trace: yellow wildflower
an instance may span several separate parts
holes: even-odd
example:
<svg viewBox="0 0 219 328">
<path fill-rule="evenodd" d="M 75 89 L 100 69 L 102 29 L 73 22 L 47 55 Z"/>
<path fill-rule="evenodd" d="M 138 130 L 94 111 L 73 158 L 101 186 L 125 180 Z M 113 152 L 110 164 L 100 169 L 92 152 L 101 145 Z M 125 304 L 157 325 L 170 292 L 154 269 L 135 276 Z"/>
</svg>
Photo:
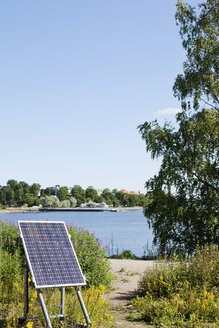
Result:
<svg viewBox="0 0 219 328">
<path fill-rule="evenodd" d="M 204 296 L 208 295 L 207 294 L 207 291 L 205 289 L 203 292 Z"/>
<path fill-rule="evenodd" d="M 203 308 L 204 310 L 207 303 L 207 300 L 205 298 L 202 302 L 201 306 L 202 310 Z"/>
<path fill-rule="evenodd" d="M 19 288 L 18 282 L 15 282 L 14 285 L 15 288 Z"/>
<path fill-rule="evenodd" d="M 32 298 L 37 298 L 37 291 L 34 291 L 32 295 Z"/>
<path fill-rule="evenodd" d="M 26 326 L 28 328 L 32 328 L 33 326 L 33 322 L 31 321 L 29 321 Z"/>
<path fill-rule="evenodd" d="M 211 293 L 209 294 L 209 298 L 212 302 L 214 300 L 214 296 L 213 293 Z"/>
</svg>

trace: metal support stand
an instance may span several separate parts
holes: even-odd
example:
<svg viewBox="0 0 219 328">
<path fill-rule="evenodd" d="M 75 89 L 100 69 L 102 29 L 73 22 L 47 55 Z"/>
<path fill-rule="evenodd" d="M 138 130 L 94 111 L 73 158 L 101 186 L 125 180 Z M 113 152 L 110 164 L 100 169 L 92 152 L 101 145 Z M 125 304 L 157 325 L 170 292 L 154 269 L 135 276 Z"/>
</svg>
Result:
<svg viewBox="0 0 219 328">
<path fill-rule="evenodd" d="M 78 286 L 75 287 L 75 288 L 77 295 L 78 298 L 83 312 L 87 325 L 91 324 L 91 322 L 85 306 L 83 300 Z"/>
<path fill-rule="evenodd" d="M 28 288 L 28 276 L 29 270 L 27 260 L 25 260 L 24 281 L 24 316 L 26 319 L 29 311 L 29 305 Z"/>
<path fill-rule="evenodd" d="M 41 304 L 42 309 L 46 322 L 48 328 L 52 328 L 51 322 L 46 308 L 44 300 L 42 293 L 40 289 L 37 290 L 39 300 L 40 302 L 40 306 Z"/>
<path fill-rule="evenodd" d="M 65 293 L 65 289 L 64 286 L 61 290 L 61 307 L 60 312 L 63 317 L 64 317 L 65 313 L 64 312 L 64 307 Z"/>
<path fill-rule="evenodd" d="M 28 280 L 29 270 L 27 261 L 25 261 L 24 283 L 24 319 L 21 320 L 26 320 L 28 315 L 29 309 L 28 284 L 29 286 Z M 48 328 L 52 328 L 52 327 L 49 314 L 48 314 L 44 300 L 42 293 L 40 289 L 37 289 L 38 298 L 45 318 L 46 323 Z M 75 288 L 77 296 L 79 301 L 86 321 L 86 325 L 83 325 L 83 327 L 86 327 L 91 324 L 91 322 L 82 297 L 81 293 L 78 286 L 75 287 Z M 63 319 L 65 315 L 64 307 L 65 295 L 65 289 L 63 286 L 61 289 L 61 302 L 60 315 L 54 316 L 50 316 L 53 317 L 59 317 Z"/>
</svg>

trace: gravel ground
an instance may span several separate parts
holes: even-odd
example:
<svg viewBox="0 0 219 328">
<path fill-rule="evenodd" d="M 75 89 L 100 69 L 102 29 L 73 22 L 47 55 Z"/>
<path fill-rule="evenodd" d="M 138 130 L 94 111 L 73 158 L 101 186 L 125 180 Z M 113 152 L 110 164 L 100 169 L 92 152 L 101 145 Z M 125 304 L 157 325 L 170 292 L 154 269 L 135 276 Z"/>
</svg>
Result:
<svg viewBox="0 0 219 328">
<path fill-rule="evenodd" d="M 124 304 L 128 300 L 134 296 L 136 290 L 138 285 L 138 281 L 146 269 L 156 267 L 157 265 L 157 261 L 130 260 L 126 260 L 110 259 L 111 266 L 111 270 L 115 276 L 115 280 L 113 286 L 113 290 L 110 294 L 110 299 L 114 305 Z"/>
<path fill-rule="evenodd" d="M 143 274 L 145 270 L 152 268 L 157 268 L 160 262 L 156 261 L 130 260 L 111 259 L 110 262 L 111 266 L 111 270 L 115 277 L 112 290 L 108 296 L 111 306 L 112 312 L 116 320 L 115 327 L 126 328 L 152 328 L 152 327 L 143 322 L 134 321 L 130 321 L 125 318 L 128 314 L 134 312 L 130 301 L 135 295 L 139 280 Z"/>
</svg>

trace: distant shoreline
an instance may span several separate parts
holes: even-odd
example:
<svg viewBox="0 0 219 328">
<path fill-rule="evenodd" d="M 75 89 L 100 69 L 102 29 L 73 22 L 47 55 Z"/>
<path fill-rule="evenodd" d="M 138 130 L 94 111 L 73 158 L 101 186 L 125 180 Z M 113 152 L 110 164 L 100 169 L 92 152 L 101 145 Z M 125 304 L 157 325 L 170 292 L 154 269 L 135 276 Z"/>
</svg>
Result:
<svg viewBox="0 0 219 328">
<path fill-rule="evenodd" d="M 36 212 L 43 211 L 38 208 L 21 208 L 9 207 L 11 208 L 1 209 L 0 210 L 0 214 L 3 213 L 21 213 Z M 54 208 L 50 208 L 46 211 L 52 212 L 61 211 L 65 212 L 72 211 L 72 212 L 77 211 L 83 211 L 98 212 L 105 211 L 105 209 L 88 208 L 84 210 L 82 207 L 82 209 L 78 208 L 67 209 L 63 208 L 53 209 Z M 121 212 L 129 210 L 143 210 L 143 207 L 136 206 L 134 207 L 121 207 L 115 208 L 117 207 L 112 208 L 108 208 L 107 211 L 117 212 Z"/>
</svg>

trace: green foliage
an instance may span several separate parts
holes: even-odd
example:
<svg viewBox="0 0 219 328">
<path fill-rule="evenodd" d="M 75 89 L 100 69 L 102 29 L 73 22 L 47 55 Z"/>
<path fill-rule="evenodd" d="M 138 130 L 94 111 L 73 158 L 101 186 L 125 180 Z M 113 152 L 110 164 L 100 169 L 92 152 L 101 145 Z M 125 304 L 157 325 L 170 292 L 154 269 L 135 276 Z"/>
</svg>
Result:
<svg viewBox="0 0 219 328">
<path fill-rule="evenodd" d="M 119 258 L 124 259 L 135 259 L 136 258 L 134 254 L 129 250 L 124 250 L 119 256 Z"/>
<path fill-rule="evenodd" d="M 72 208 L 76 206 L 77 202 L 75 198 L 74 197 L 70 197 L 61 201 L 59 199 L 57 196 L 45 196 L 40 198 L 40 204 L 44 207 L 61 208 Z"/>
<path fill-rule="evenodd" d="M 40 186 L 41 188 L 40 184 L 35 183 L 30 186 L 30 191 L 34 196 L 38 196 L 38 195 L 40 191 Z"/>
<path fill-rule="evenodd" d="M 44 196 L 46 197 L 41 197 L 40 202 L 43 207 L 49 207 L 58 208 L 62 205 L 61 204 L 57 196 Z"/>
<path fill-rule="evenodd" d="M 114 196 L 113 193 L 111 193 L 109 189 L 105 188 L 102 193 L 101 195 L 103 199 L 102 202 L 104 201 L 109 205 L 115 204 L 116 200 L 115 194 Z"/>
<path fill-rule="evenodd" d="M 64 200 L 60 202 L 60 207 L 63 208 L 70 208 L 70 201 L 67 199 Z"/>
<path fill-rule="evenodd" d="M 219 30 L 218 26 L 219 16 L 219 9 L 218 2 L 214 0 L 201 1 L 203 2 L 195 8 L 187 4 L 184 1 L 180 0 L 177 3 L 176 21 L 180 28 L 180 33 L 183 46 L 186 51 L 187 59 L 183 65 L 184 74 L 179 74 L 176 79 L 173 90 L 175 94 L 182 102 L 182 107 L 188 109 L 192 106 L 196 109 L 198 109 L 200 101 L 206 102 L 209 106 L 209 99 L 212 103 L 211 107 L 218 110 L 219 83 L 218 79 L 219 71 Z"/>
<path fill-rule="evenodd" d="M 119 200 L 120 205 L 125 206 L 131 207 L 136 206 L 141 206 L 143 207 L 147 205 L 149 201 L 148 197 L 142 194 L 138 195 L 133 194 L 129 194 L 119 191 L 117 191 L 115 195 L 115 199 L 116 198 L 118 202 Z"/>
<path fill-rule="evenodd" d="M 95 189 L 91 186 L 89 186 L 85 191 L 85 196 L 87 200 L 97 201 L 96 200 L 98 196 L 98 194 L 96 190 L 97 189 Z"/>
<path fill-rule="evenodd" d="M 219 131 L 218 120 L 216 111 L 203 110 L 189 118 L 184 114 L 178 115 L 179 130 L 175 131 L 166 123 L 162 129 L 157 122 L 146 123 L 139 128 L 143 139 L 146 141 L 147 151 L 151 151 L 152 157 L 155 158 L 159 156 L 163 157 L 162 164 L 159 173 L 146 183 L 148 195 L 153 201 L 145 209 L 145 215 L 153 229 L 154 235 L 154 241 L 160 248 L 161 252 L 167 248 L 180 253 L 193 253 L 197 243 L 201 245 L 208 243 L 217 243 L 218 237 L 218 232 L 217 228 L 218 222 L 219 205 L 218 192 L 218 174 L 219 176 L 217 161 L 219 148 L 217 140 Z"/>
<path fill-rule="evenodd" d="M 71 191 L 72 196 L 77 200 L 77 206 L 79 206 L 83 203 L 85 202 L 85 193 L 84 189 L 80 186 L 78 185 L 74 185 L 74 186 Z"/>
<path fill-rule="evenodd" d="M 0 189 L 0 201 L 3 205 L 8 206 L 15 206 L 13 205 L 20 206 L 27 204 L 29 207 L 34 206 L 38 206 L 40 203 L 38 197 L 37 197 L 40 191 L 40 185 L 36 183 L 33 184 L 29 186 L 27 183 L 23 182 L 18 182 L 14 179 L 10 179 L 9 181 L 8 179 L 7 185 Z"/>
<path fill-rule="evenodd" d="M 9 206 L 13 204 L 14 202 L 14 192 L 10 187 L 6 186 L 4 186 L 0 191 L 0 202 L 4 205 L 9 205 Z"/>
<path fill-rule="evenodd" d="M 14 307 L 19 306 L 19 304 L 22 300 L 15 291 L 14 289 L 15 283 L 22 285 L 23 283 L 23 264 L 19 250 L 16 250 L 13 254 L 8 252 L 3 249 L 1 253 L 0 281 L 0 317 L 6 317 L 8 313 L 12 311 Z"/>
<path fill-rule="evenodd" d="M 109 263 L 106 257 L 106 250 L 101 245 L 101 241 L 95 240 L 94 236 L 90 234 L 82 228 L 77 230 L 74 226 L 69 226 L 68 229 L 72 242 L 80 263 L 82 270 L 86 277 L 87 286 L 97 286 L 102 285 L 109 286 L 112 280 L 112 276 L 110 272 Z"/>
<path fill-rule="evenodd" d="M 72 208 L 76 207 L 77 203 L 77 200 L 73 197 L 70 197 L 69 199 L 71 209 Z"/>
<path fill-rule="evenodd" d="M 40 205 L 40 202 L 39 198 L 38 198 L 32 194 L 30 193 L 26 193 L 23 200 L 24 200 L 24 204 L 25 203 L 29 206 L 27 207 L 38 206 Z"/>
<path fill-rule="evenodd" d="M 101 243 L 86 231 L 70 226 L 68 230 L 70 234 L 83 272 L 87 279 L 87 286 L 82 292 L 84 301 L 92 322 L 92 327 L 113 327 L 113 321 L 108 304 L 103 296 L 105 289 L 104 283 L 108 287 L 113 277 L 109 271 L 109 266 L 108 261 L 105 256 L 105 250 L 101 247 Z M 5 221 L 0 221 L 1 232 L 1 247 L 0 280 L 0 323 L 3 318 L 7 327 L 16 327 L 19 317 L 23 317 L 24 297 L 23 293 L 24 259 L 24 251 L 19 238 L 18 227 Z M 80 322 L 84 322 L 84 317 L 73 288 L 66 288 L 65 307 L 68 314 L 64 321 L 66 327 L 75 327 L 76 320 Z M 27 327 L 39 326 L 43 327 L 45 324 L 41 308 L 38 302 L 36 290 L 30 286 L 29 290 L 30 310 L 29 317 L 39 317 L 39 320 L 33 324 L 33 322 L 29 322 Z M 56 288 L 43 290 L 45 301 L 50 314 L 57 314 L 60 310 L 60 291 Z M 60 322 L 56 319 L 52 319 L 52 325 L 59 328 Z"/>
<path fill-rule="evenodd" d="M 203 327 L 202 323 L 213 323 L 212 327 L 216 327 L 216 323 L 219 323 L 219 283 L 218 279 L 219 259 L 219 251 L 217 247 L 210 246 L 201 251 L 197 248 L 197 253 L 195 257 L 187 260 L 181 261 L 176 257 L 168 260 L 163 264 L 161 264 L 159 269 L 146 271 L 139 284 L 138 291 L 139 296 L 132 302 L 139 313 L 138 316 L 145 321 L 153 323 L 158 327 L 169 327 L 173 325 L 176 327 Z"/>
<path fill-rule="evenodd" d="M 66 198 L 69 192 L 68 187 L 64 186 L 65 187 L 61 187 L 58 189 L 57 196 L 58 197 L 60 201 L 64 201 Z"/>
<path fill-rule="evenodd" d="M 176 15 L 177 23 L 180 27 L 180 33 L 183 40 L 183 46 L 187 52 L 187 60 L 184 64 L 184 73 L 177 76 L 174 88 L 175 94 L 181 101 L 183 111 L 177 115 L 176 119 L 178 130 L 174 129 L 168 122 L 162 127 L 155 121 L 150 123 L 146 122 L 138 127 L 146 145 L 146 151 L 150 151 L 153 159 L 161 157 L 162 163 L 158 174 L 146 182 L 146 186 L 151 203 L 145 209 L 145 215 L 154 232 L 154 243 L 158 245 L 161 252 L 167 249 L 186 254 L 193 252 L 198 242 L 201 247 L 208 243 L 217 243 L 219 237 L 218 232 L 219 192 L 218 178 L 219 174 L 218 163 L 219 152 L 218 141 L 219 134 L 218 113 L 219 86 L 218 81 L 219 68 L 218 63 L 218 34 L 219 8 L 216 1 L 208 0 L 201 3 L 196 9 L 179 0 L 177 4 L 177 11 Z M 208 109 L 200 108 L 203 104 L 208 105 Z M 196 112 L 192 113 L 192 105 Z"/>
<path fill-rule="evenodd" d="M 106 257 L 106 249 L 102 247 L 101 242 L 95 239 L 94 235 L 88 234 L 90 233 L 82 228 L 77 228 L 72 225 L 67 227 L 76 253 L 83 272 L 86 277 L 87 286 L 95 286 L 97 287 L 102 284 L 102 285 L 109 286 L 112 280 L 112 276 L 110 272 L 109 263 L 108 259 Z M 18 250 L 20 253 L 20 257 L 24 259 L 24 252 L 21 241 L 19 237 L 19 230 L 17 226 L 6 222 L 0 221 L 2 244 L 2 249 L 9 254 L 14 255 Z"/>
<path fill-rule="evenodd" d="M 24 298 L 23 294 L 24 292 L 22 279 L 13 275 L 13 280 L 0 281 L 1 294 L 0 305 L 0 320 L 4 319 L 5 324 L 8 328 L 17 327 L 18 319 L 19 317 L 23 317 Z M 92 327 L 96 328 L 101 326 L 102 328 L 113 327 L 114 322 L 111 314 L 108 302 L 104 299 L 105 286 L 101 285 L 98 287 L 92 287 L 81 291 L 84 302 L 92 323 Z M 68 315 L 64 319 L 61 324 L 58 318 L 51 318 L 52 327 L 58 327 L 62 326 L 69 327 L 77 327 L 76 322 L 85 323 L 85 320 L 74 288 L 65 288 L 65 311 Z M 37 291 L 29 285 L 29 318 L 38 318 L 33 321 L 30 321 L 24 326 L 30 328 L 35 327 L 45 327 L 45 320 L 37 298 Z M 44 289 L 43 292 L 44 299 L 48 312 L 52 315 L 57 315 L 60 311 L 60 290 L 57 288 L 52 288 L 48 289 Z M 12 272 L 11 268 L 13 264 L 17 264 L 14 259 L 10 258 L 11 265 L 4 263 L 5 255 L 2 262 L 7 271 L 7 276 Z"/>
<path fill-rule="evenodd" d="M 92 323 L 92 327 L 104 327 L 102 328 L 114 327 L 114 321 L 110 313 L 110 309 L 109 304 L 104 298 L 105 286 L 101 285 L 98 288 L 92 287 L 82 293 L 83 300 L 87 309 Z M 74 325 L 77 322 L 83 322 L 84 320 L 82 312 L 75 294 L 73 302 L 70 298 L 68 304 L 67 302 L 66 310 L 70 317 L 68 320 Z"/>
<path fill-rule="evenodd" d="M 40 185 L 36 183 L 30 186 L 24 182 L 18 182 L 12 179 L 7 181 L 7 186 L 5 186 L 0 189 L 0 203 L 4 206 L 19 206 L 28 205 L 29 207 L 41 205 L 45 207 L 74 207 L 79 206 L 83 203 L 86 203 L 90 201 L 97 203 L 105 202 L 109 205 L 117 207 L 120 206 L 146 206 L 148 202 L 148 198 L 144 194 L 139 195 L 127 194 L 120 192 L 115 188 L 112 192 L 107 188 L 104 189 L 101 195 L 99 195 L 96 189 L 90 186 L 85 191 L 80 185 L 74 185 L 69 195 L 69 190 L 67 186 L 62 187 L 58 186 L 54 187 L 48 187 L 45 189 L 40 189 Z"/>
<path fill-rule="evenodd" d="M 43 196 L 47 196 L 45 195 L 50 196 L 52 195 L 52 188 L 51 187 L 47 187 L 47 188 L 41 191 L 41 195 Z"/>
</svg>

